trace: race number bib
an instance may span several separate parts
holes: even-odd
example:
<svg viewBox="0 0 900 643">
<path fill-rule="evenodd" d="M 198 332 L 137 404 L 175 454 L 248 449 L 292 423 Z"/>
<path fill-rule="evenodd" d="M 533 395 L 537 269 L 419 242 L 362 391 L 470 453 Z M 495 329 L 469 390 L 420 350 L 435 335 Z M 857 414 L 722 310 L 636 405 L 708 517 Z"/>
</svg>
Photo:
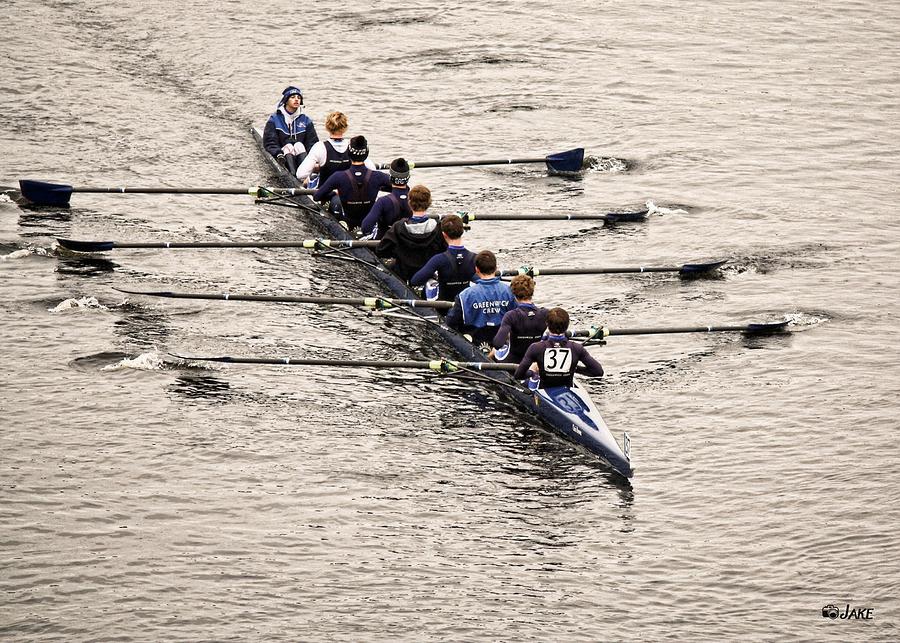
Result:
<svg viewBox="0 0 900 643">
<path fill-rule="evenodd" d="M 543 368 L 546 374 L 569 374 L 572 363 L 572 358 L 571 349 L 567 348 L 547 348 L 544 353 L 543 362 Z"/>
</svg>

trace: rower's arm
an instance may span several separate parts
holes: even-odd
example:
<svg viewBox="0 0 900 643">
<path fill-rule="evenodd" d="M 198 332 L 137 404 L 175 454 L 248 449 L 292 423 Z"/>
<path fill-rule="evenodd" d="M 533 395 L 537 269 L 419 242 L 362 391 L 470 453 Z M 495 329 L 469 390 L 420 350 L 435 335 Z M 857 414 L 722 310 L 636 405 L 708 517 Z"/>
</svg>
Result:
<svg viewBox="0 0 900 643">
<path fill-rule="evenodd" d="M 313 147 L 306 147 L 310 151 L 303 160 L 297 170 L 297 178 L 303 180 L 309 177 L 313 172 L 316 166 L 324 163 L 327 158 L 327 153 L 323 144 L 317 144 Z M 324 153 L 325 159 L 322 158 Z"/>
<path fill-rule="evenodd" d="M 331 194 L 337 187 L 341 177 L 341 173 L 336 173 L 331 175 L 325 183 L 325 184 L 318 188 L 313 196 L 314 200 L 321 202 L 327 200 Z"/>
<path fill-rule="evenodd" d="M 459 329 L 462 327 L 463 323 L 462 304 L 458 294 L 454 301 L 453 307 L 448 312 L 445 318 L 445 321 L 450 328 Z"/>
<path fill-rule="evenodd" d="M 523 358 L 518 365 L 514 374 L 514 378 L 517 380 L 525 380 L 529 375 L 529 370 L 536 360 L 536 351 L 532 349 L 539 346 L 537 343 L 530 345 Z"/>
<path fill-rule="evenodd" d="M 281 147 L 278 143 L 275 124 L 271 117 L 265 124 L 263 136 L 263 145 L 266 151 L 276 158 L 281 151 Z"/>
<path fill-rule="evenodd" d="M 492 342 L 493 347 L 498 349 L 503 347 L 508 343 L 511 332 L 511 324 L 509 315 L 511 311 L 507 311 L 504 315 L 501 321 L 501 324 Z"/>
<path fill-rule="evenodd" d="M 410 278 L 409 283 L 413 286 L 423 286 L 428 280 L 437 270 L 442 254 L 436 254 L 430 258 L 426 264 Z"/>
<path fill-rule="evenodd" d="M 602 365 L 582 346 L 578 345 L 580 352 L 579 359 L 583 366 L 580 365 L 576 367 L 576 373 L 591 377 L 598 377 L 603 375 L 604 371 Z"/>
</svg>

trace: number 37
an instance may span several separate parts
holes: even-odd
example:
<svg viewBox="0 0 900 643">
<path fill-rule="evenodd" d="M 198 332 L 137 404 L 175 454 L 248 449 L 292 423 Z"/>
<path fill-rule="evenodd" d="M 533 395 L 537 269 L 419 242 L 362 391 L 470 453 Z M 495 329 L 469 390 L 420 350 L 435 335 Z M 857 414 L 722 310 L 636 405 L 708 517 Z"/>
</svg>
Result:
<svg viewBox="0 0 900 643">
<path fill-rule="evenodd" d="M 572 362 L 571 350 L 567 348 L 547 348 L 544 354 L 544 371 L 548 373 L 568 373 L 570 369 Z"/>
</svg>

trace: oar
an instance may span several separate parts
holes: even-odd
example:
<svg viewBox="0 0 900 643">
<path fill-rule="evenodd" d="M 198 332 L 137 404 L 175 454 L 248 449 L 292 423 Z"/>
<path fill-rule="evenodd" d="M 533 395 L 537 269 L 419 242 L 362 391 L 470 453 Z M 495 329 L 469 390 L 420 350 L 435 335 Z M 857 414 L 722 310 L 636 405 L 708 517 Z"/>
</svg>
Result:
<svg viewBox="0 0 900 643">
<path fill-rule="evenodd" d="M 140 291 L 121 288 L 113 288 L 120 292 L 132 295 L 172 298 L 207 300 L 246 301 L 276 303 L 302 303 L 326 305 L 348 305 L 376 309 L 383 309 L 395 307 L 428 308 L 442 310 L 449 310 L 452 306 L 453 302 L 376 297 L 362 297 L 358 298 L 342 297 L 294 296 L 262 295 L 247 295 L 224 293 L 189 293 L 169 291 Z"/>
<path fill-rule="evenodd" d="M 369 240 L 305 240 L 290 242 L 268 242 L 264 241 L 256 242 L 127 242 L 105 241 L 86 241 L 58 238 L 57 242 L 60 247 L 77 252 L 104 252 L 116 249 L 151 248 L 158 249 L 241 248 L 301 248 L 316 249 L 321 247 L 340 248 L 373 248 L 378 246 L 379 241 Z"/>
<path fill-rule="evenodd" d="M 624 212 L 611 212 L 602 214 L 582 213 L 536 214 L 523 213 L 519 214 L 476 214 L 465 212 L 459 214 L 465 224 L 474 221 L 547 221 L 570 220 L 602 221 L 609 224 L 629 222 L 637 222 L 644 221 L 649 211 L 646 209 L 636 211 Z"/>
<path fill-rule="evenodd" d="M 463 369 L 479 371 L 492 370 L 513 371 L 517 368 L 517 364 L 488 362 L 461 362 L 444 359 L 439 359 L 424 361 L 341 359 L 307 358 L 299 357 L 265 358 L 250 358 L 226 356 L 207 357 L 203 356 L 183 356 L 170 353 L 175 358 L 188 361 L 208 361 L 241 364 L 261 364 L 305 366 L 366 367 L 392 369 L 428 369 L 443 373 L 448 373 Z"/>
<path fill-rule="evenodd" d="M 92 187 L 86 186 L 74 187 L 70 185 L 23 179 L 19 181 L 21 195 L 34 205 L 63 207 L 68 206 L 72 193 L 130 193 L 153 194 L 180 194 L 247 195 L 258 197 L 277 195 L 289 195 L 314 194 L 314 190 L 257 186 L 241 188 L 195 187 L 172 188 L 168 187 Z"/>
<path fill-rule="evenodd" d="M 429 168 L 513 164 L 545 163 L 550 171 L 561 173 L 574 173 L 583 171 L 584 148 L 576 148 L 571 150 L 548 155 L 543 157 L 527 158 L 488 159 L 467 160 L 459 161 L 455 160 L 435 161 L 409 162 L 410 168 Z M 380 164 L 377 169 L 389 169 L 390 164 Z"/>
<path fill-rule="evenodd" d="M 689 263 L 678 266 L 658 266 L 612 267 L 552 268 L 524 267 L 517 269 L 500 271 L 502 276 L 528 275 L 534 277 L 540 276 L 567 275 L 614 274 L 653 273 L 676 272 L 683 276 L 692 276 L 710 272 L 725 264 L 728 260 L 720 260 L 715 262 L 701 263 Z"/>
<path fill-rule="evenodd" d="M 334 248 L 376 248 L 379 242 L 375 240 L 307 240 L 296 242 L 138 242 L 88 241 L 57 238 L 58 244 L 65 249 L 78 252 L 103 252 L 115 249 L 136 248 L 163 248 L 167 249 L 186 248 L 289 248 L 296 247 L 315 248 L 322 245 Z M 593 220 L 609 223 L 644 221 L 648 210 L 639 211 L 598 214 L 552 214 L 548 215 L 534 214 L 482 214 L 460 213 L 461 217 L 466 224 L 473 221 L 523 221 Z M 434 214 L 428 217 L 440 220 L 441 215 Z M 304 191 L 297 190 L 298 195 Z"/>
<path fill-rule="evenodd" d="M 606 327 L 594 328 L 587 330 L 577 330 L 572 332 L 571 337 L 603 338 L 611 336 L 692 333 L 728 332 L 741 332 L 752 335 L 760 335 L 790 332 L 787 329 L 789 322 L 759 323 L 753 323 L 742 325 L 734 325 L 675 327 L 640 328 L 611 329 Z"/>
<path fill-rule="evenodd" d="M 315 249 L 330 248 L 376 248 L 380 242 L 373 240 L 344 240 L 312 239 L 296 241 L 226 242 L 138 242 L 86 241 L 57 238 L 58 245 L 67 250 L 85 253 L 103 252 L 119 249 L 170 249 L 295 248 Z M 680 266 L 593 267 L 553 268 L 525 267 L 500 271 L 499 276 L 506 277 L 519 275 L 540 276 L 653 273 L 676 272 L 683 276 L 698 276 L 712 271 L 727 263 L 727 259 L 704 263 L 687 263 Z"/>
</svg>

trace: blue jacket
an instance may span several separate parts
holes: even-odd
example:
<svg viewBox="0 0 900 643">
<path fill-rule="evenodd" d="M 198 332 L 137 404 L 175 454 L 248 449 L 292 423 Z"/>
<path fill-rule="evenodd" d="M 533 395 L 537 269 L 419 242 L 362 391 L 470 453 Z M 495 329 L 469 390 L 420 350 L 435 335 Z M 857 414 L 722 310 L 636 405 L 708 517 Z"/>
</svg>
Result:
<svg viewBox="0 0 900 643">
<path fill-rule="evenodd" d="M 263 137 L 265 149 L 273 156 L 277 157 L 285 144 L 299 142 L 303 144 L 307 153 L 317 141 L 318 137 L 312 120 L 307 116 L 303 114 L 294 119 L 289 126 L 280 106 L 270 117 L 265 126 Z"/>
<path fill-rule="evenodd" d="M 458 295 L 446 318 L 447 325 L 472 335 L 476 343 L 492 341 L 506 312 L 516 307 L 516 302 L 508 284 L 496 276 L 489 279 L 478 279 L 474 285 L 467 288 Z"/>
</svg>

